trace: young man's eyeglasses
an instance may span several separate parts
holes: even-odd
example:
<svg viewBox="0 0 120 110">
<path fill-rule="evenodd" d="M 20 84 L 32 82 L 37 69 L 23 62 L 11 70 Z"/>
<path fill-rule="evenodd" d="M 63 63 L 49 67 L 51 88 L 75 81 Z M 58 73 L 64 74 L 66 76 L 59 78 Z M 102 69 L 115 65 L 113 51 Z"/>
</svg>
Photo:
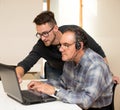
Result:
<svg viewBox="0 0 120 110">
<path fill-rule="evenodd" d="M 49 33 L 53 30 L 54 26 L 48 31 L 46 31 L 42 33 L 36 33 L 36 37 L 39 38 L 43 37 L 41 36 L 48 37 L 49 35 Z"/>
</svg>

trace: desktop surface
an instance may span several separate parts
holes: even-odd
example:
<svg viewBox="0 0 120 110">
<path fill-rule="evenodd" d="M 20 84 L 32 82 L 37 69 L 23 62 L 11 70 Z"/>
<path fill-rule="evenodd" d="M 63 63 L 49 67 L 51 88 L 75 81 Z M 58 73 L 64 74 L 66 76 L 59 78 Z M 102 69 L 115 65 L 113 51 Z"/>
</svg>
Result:
<svg viewBox="0 0 120 110">
<path fill-rule="evenodd" d="M 7 95 L 4 91 L 1 80 L 0 83 L 0 98 L 1 96 L 0 101 L 0 109 L 7 110 L 83 110 L 75 104 L 71 104 L 60 102 L 62 101 L 57 101 L 45 103 L 36 104 L 32 105 L 23 105 L 9 97 Z M 27 89 L 27 84 L 31 81 L 29 80 L 24 80 L 22 84 L 21 85 L 21 89 Z"/>
</svg>

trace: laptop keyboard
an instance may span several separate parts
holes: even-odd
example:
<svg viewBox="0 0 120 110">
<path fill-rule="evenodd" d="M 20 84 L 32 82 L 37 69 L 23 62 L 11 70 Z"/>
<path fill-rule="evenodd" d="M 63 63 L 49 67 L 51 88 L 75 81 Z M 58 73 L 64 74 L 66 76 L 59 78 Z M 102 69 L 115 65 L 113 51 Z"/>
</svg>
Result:
<svg viewBox="0 0 120 110">
<path fill-rule="evenodd" d="M 22 91 L 23 98 L 28 101 L 31 102 L 47 102 L 56 100 L 56 99 L 50 96 L 45 94 L 32 91 L 27 90 L 23 90 L 25 91 Z"/>
<path fill-rule="evenodd" d="M 41 96 L 39 96 L 35 94 L 34 93 L 27 90 L 23 90 L 25 91 L 22 91 L 23 98 L 26 100 L 32 102 L 30 101 L 34 102 L 35 100 L 35 102 L 40 101 L 38 102 L 43 102 L 43 97 Z"/>
</svg>

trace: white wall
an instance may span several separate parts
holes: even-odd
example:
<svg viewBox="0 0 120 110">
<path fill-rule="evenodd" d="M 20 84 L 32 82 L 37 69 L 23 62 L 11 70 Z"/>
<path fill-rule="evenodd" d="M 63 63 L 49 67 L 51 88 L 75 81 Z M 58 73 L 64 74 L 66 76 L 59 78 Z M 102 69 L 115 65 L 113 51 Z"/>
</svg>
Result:
<svg viewBox="0 0 120 110">
<path fill-rule="evenodd" d="M 83 27 L 97 42 L 101 45 L 105 52 L 107 56 L 109 63 L 110 66 L 113 73 L 119 75 L 120 73 L 119 64 L 120 66 L 120 49 L 119 51 L 120 43 L 120 13 L 120 0 L 83 0 Z"/>
<path fill-rule="evenodd" d="M 26 56 L 31 49 L 34 44 L 37 40 L 35 36 L 36 31 L 33 23 L 32 22 L 34 18 L 42 9 L 42 0 L 37 0 L 36 2 L 33 0 L 4 0 L 0 0 L 0 62 L 8 63 L 13 64 L 17 64 L 20 60 Z M 120 0 L 83 0 L 83 28 L 100 44 L 105 51 L 112 71 L 115 74 L 120 74 L 119 72 L 120 58 L 119 59 L 120 53 L 119 49 L 120 45 L 119 43 L 120 41 L 120 16 L 119 12 L 120 8 Z M 65 24 L 78 24 L 79 26 L 79 16 L 80 12 L 79 8 L 80 0 L 51 0 L 51 10 L 54 12 L 59 26 Z"/>
<path fill-rule="evenodd" d="M 39 14 L 42 10 L 42 0 L 0 0 L 0 63 L 13 64 L 15 65 L 25 57 L 29 52 L 38 39 L 35 36 L 36 32 L 35 25 L 33 22 L 33 21 L 37 14 Z"/>
<path fill-rule="evenodd" d="M 80 13 L 80 9 L 79 4 L 80 6 L 80 0 L 50 0 L 50 10 L 54 12 L 55 14 L 55 16 L 59 27 L 60 26 L 66 24 L 75 24 L 79 25 L 80 20 L 79 19 Z"/>
</svg>

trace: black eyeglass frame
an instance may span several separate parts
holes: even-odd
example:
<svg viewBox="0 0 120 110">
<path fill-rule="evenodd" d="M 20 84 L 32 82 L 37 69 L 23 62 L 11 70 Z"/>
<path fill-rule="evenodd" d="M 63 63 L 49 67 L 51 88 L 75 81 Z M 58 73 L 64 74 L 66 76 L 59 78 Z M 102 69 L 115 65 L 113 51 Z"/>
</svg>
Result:
<svg viewBox="0 0 120 110">
<path fill-rule="evenodd" d="M 40 39 L 43 37 L 41 36 L 48 37 L 50 32 L 54 29 L 54 25 L 49 31 L 46 31 L 40 34 L 41 33 L 36 33 L 36 37 Z"/>
</svg>

